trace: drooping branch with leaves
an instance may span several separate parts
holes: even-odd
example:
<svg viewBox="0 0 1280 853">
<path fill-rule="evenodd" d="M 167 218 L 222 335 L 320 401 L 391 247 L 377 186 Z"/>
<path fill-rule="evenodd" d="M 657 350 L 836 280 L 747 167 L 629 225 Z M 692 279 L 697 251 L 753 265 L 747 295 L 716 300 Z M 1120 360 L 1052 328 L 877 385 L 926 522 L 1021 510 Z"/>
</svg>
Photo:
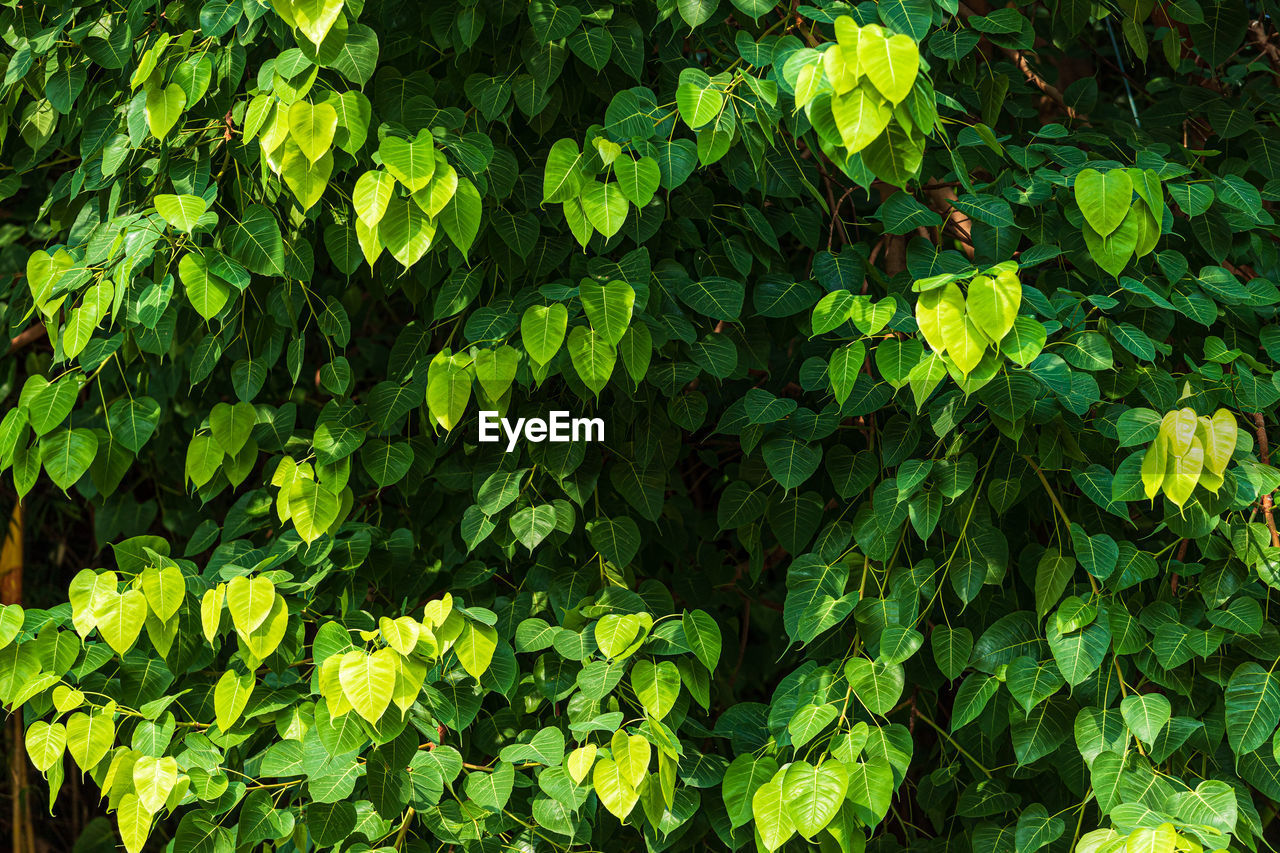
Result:
<svg viewBox="0 0 1280 853">
<path fill-rule="evenodd" d="M 239 851 L 760 850 L 1143 853 L 1266 848 L 1280 804 L 1280 634 L 1269 608 L 1280 574 L 1270 442 L 1280 396 L 1279 45 L 1271 3 L 893 0 L 780 5 L 752 0 L 406 2 L 400 0 L 1 3 L 0 268 L 10 348 L 0 369 L 0 509 L 23 525 L 31 567 L 44 566 L 59 596 L 0 608 L 0 702 L 23 722 L 25 753 L 47 782 L 51 825 L 78 784 L 98 794 L 115 834 L 85 834 L 76 850 Z M 604 420 L 604 439 L 481 441 L 480 412 L 527 422 L 555 411 Z"/>
</svg>

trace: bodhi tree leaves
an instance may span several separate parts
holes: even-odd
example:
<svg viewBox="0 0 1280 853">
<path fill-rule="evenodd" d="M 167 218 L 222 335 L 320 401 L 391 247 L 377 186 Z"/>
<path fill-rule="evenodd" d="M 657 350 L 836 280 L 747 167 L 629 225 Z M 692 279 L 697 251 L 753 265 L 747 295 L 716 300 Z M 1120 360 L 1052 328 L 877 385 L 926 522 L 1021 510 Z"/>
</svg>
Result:
<svg viewBox="0 0 1280 853">
<path fill-rule="evenodd" d="M 68 755 L 128 850 L 703 850 L 1255 850 L 1280 796 L 1272 591 L 1280 586 L 1271 441 L 1280 394 L 1275 207 L 1280 177 L 1268 16 L 1233 4 L 979 9 L 947 2 L 769 5 L 754 0 L 530 4 L 200 0 L 165 4 L 6 5 L 2 264 L 12 351 L 0 387 L 0 467 L 22 505 L 32 601 L 0 610 L 0 702 L 23 719 L 25 749 L 63 815 Z"/>
</svg>

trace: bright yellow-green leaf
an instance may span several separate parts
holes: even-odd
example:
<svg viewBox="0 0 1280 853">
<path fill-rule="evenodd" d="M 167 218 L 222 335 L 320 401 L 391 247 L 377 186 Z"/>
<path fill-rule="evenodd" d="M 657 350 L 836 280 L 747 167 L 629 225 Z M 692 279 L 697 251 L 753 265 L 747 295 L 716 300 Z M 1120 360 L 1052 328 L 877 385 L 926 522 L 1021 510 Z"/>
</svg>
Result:
<svg viewBox="0 0 1280 853">
<path fill-rule="evenodd" d="M 90 771 L 107 755 L 114 743 L 115 727 L 109 714 L 76 712 L 69 716 L 66 723 L 67 741 L 67 750 L 81 771 Z"/>
<path fill-rule="evenodd" d="M 214 696 L 214 704 L 217 726 L 226 733 L 240 718 L 252 695 L 255 685 L 255 677 L 250 673 L 241 674 L 229 669 L 220 678 L 215 687 Z"/>
<path fill-rule="evenodd" d="M 965 309 L 986 337 L 994 342 L 999 342 L 1013 328 L 1021 301 L 1022 291 L 1020 281 L 1015 273 L 1005 271 L 995 277 L 977 276 L 969 285 Z"/>
<path fill-rule="evenodd" d="M 146 618 L 147 608 L 146 598 L 142 592 L 135 588 L 122 593 L 106 592 L 96 597 L 94 607 L 96 618 L 96 624 L 104 639 L 122 657 L 131 649 L 142 629 Z"/>
<path fill-rule="evenodd" d="M 67 741 L 67 731 L 61 723 L 50 723 L 39 719 L 27 729 L 25 740 L 26 751 L 32 762 L 39 771 L 44 772 L 48 770 L 63 757 Z"/>
<path fill-rule="evenodd" d="M 408 655 L 413 651 L 417 643 L 421 627 L 412 617 L 405 616 L 394 619 L 383 617 L 379 620 L 379 632 L 388 645 L 403 655 Z"/>
<path fill-rule="evenodd" d="M 144 569 L 141 575 L 142 588 L 152 612 L 162 621 L 166 621 L 178 611 L 186 592 L 185 580 L 180 569 L 173 564 L 160 567 L 151 566 Z"/>
<path fill-rule="evenodd" d="M 352 193 L 352 200 L 357 216 L 370 229 L 375 228 L 382 218 L 393 195 L 395 180 L 388 171 L 372 170 L 366 172 L 357 180 Z"/>
<path fill-rule="evenodd" d="M 315 162 L 309 162 L 306 156 L 298 146 L 291 141 L 286 143 L 284 156 L 281 162 L 281 175 L 303 211 L 308 210 L 321 200 L 332 174 L 334 160 L 332 151 L 325 151 Z"/>
<path fill-rule="evenodd" d="M 334 107 L 327 103 L 312 104 L 300 100 L 290 106 L 288 115 L 289 133 L 308 162 L 314 164 L 331 149 L 338 124 L 338 116 Z"/>
<path fill-rule="evenodd" d="M 487 671 L 492 660 L 498 640 L 498 635 L 494 627 L 467 619 L 464 623 L 462 630 L 456 642 L 455 648 L 459 661 L 468 674 L 478 679 Z"/>
<path fill-rule="evenodd" d="M 566 758 L 565 763 L 571 777 L 580 785 L 590 772 L 595 762 L 598 750 L 596 744 L 588 743 L 571 751 Z"/>
<path fill-rule="evenodd" d="M 181 231 L 189 233 L 208 209 L 208 205 L 204 198 L 194 195 L 184 195 L 162 194 L 156 196 L 154 200 L 156 210 L 166 222 Z"/>
<path fill-rule="evenodd" d="M 601 758 L 595 763 L 592 779 L 594 789 L 604 807 L 621 821 L 625 821 L 638 802 L 639 794 L 633 784 L 628 780 L 616 761 L 609 758 Z"/>
<path fill-rule="evenodd" d="M 858 58 L 862 71 L 880 93 L 893 104 L 898 104 L 906 98 L 914 85 L 919 69 L 919 48 L 909 36 L 898 34 L 887 36 L 882 33 L 877 33 L 869 26 L 860 31 L 858 45 Z"/>
<path fill-rule="evenodd" d="M 158 86 L 148 89 L 145 99 L 144 112 L 152 135 L 161 140 L 165 139 L 179 120 L 186 106 L 186 95 L 178 85 L 171 83 L 162 88 Z"/>
<path fill-rule="evenodd" d="M 356 712 L 367 721 L 374 723 L 380 719 L 391 702 L 396 673 L 395 652 L 387 647 L 370 654 L 356 649 L 343 654 L 340 662 L 339 677 L 343 692 Z"/>
<path fill-rule="evenodd" d="M 147 809 L 138 795 L 131 792 L 124 795 L 119 802 L 116 817 L 121 837 L 127 853 L 141 853 L 149 833 L 153 813 Z"/>
<path fill-rule="evenodd" d="M 429 411 L 446 430 L 451 430 L 462 420 L 471 395 L 472 369 L 471 360 L 462 354 L 452 355 L 446 349 L 434 358 L 429 366 L 426 399 Z"/>
<path fill-rule="evenodd" d="M 831 110 L 848 154 L 856 153 L 864 149 L 884 131 L 892 117 L 892 109 L 880 94 L 864 84 L 833 98 L 831 102 Z"/>
<path fill-rule="evenodd" d="M 157 758 L 144 754 L 134 763 L 132 775 L 135 791 L 144 808 L 154 814 L 164 807 L 170 792 L 177 782 L 178 776 L 178 766 L 175 758 L 168 756 Z"/>
</svg>

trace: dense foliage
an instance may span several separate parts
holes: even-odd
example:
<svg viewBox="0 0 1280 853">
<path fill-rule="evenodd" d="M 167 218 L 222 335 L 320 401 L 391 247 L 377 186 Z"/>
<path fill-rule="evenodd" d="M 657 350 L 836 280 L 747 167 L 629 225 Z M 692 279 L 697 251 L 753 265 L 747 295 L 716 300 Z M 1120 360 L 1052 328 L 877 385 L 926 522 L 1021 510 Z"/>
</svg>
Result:
<svg viewBox="0 0 1280 853">
<path fill-rule="evenodd" d="M 1280 635 L 1268 609 L 1280 572 L 1268 437 L 1280 395 L 1280 258 L 1273 204 L 1280 199 L 1280 42 L 1265 2 L 1033 0 L 993 9 L 976 0 L 819 1 L 775 7 L 764 0 L 133 0 L 0 3 L 4 313 L 15 352 L 5 364 L 0 463 L 27 506 L 68 504 L 91 514 L 95 553 L 58 607 L 0 610 L 0 700 L 25 719 L 27 752 L 56 795 L 67 773 L 91 776 L 128 852 L 741 849 L 1068 851 L 1257 849 L 1280 800 Z M 558 411 L 605 422 L 604 440 L 481 442 L 480 411 L 528 421 Z"/>
</svg>

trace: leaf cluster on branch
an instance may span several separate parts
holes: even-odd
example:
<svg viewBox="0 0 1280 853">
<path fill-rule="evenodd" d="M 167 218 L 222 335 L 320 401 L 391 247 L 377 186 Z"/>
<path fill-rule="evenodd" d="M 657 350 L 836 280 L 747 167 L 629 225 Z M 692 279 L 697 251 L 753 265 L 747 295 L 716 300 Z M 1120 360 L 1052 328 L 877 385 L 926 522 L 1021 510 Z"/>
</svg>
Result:
<svg viewBox="0 0 1280 853">
<path fill-rule="evenodd" d="M 1266 848 L 1280 801 L 1280 632 L 1269 608 L 1280 574 L 1269 437 L 1280 399 L 1279 50 L 1271 2 L 1033 0 L 997 8 L 948 0 L 782 3 L 759 0 L 65 0 L 0 3 L 1 312 L 13 344 L 0 370 L 0 468 L 6 500 L 82 518 L 82 562 L 61 599 L 0 609 L 0 703 L 23 720 L 26 755 L 47 780 L 54 815 L 67 774 L 88 776 L 128 853 L 758 850 L 1164 853 Z M 604 425 L 561 443 L 528 426 L 555 411 Z M 511 431 L 485 442 L 481 412 Z"/>
</svg>

